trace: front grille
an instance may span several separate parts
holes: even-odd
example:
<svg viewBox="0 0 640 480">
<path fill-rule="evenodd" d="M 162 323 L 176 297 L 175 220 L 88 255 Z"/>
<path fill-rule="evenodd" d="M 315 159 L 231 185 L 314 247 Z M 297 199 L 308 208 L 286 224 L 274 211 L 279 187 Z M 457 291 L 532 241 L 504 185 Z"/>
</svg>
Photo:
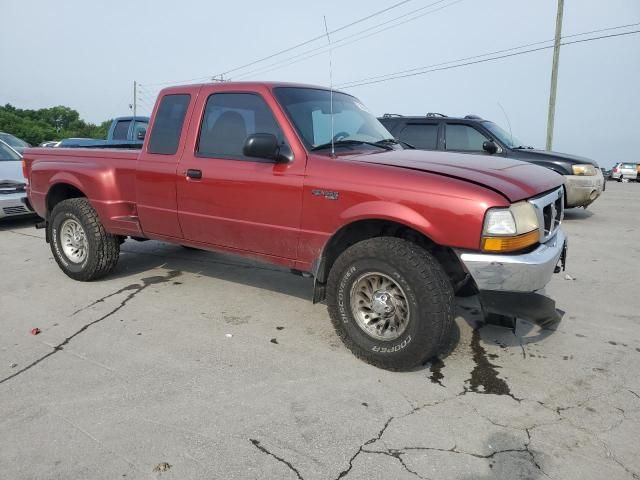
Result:
<svg viewBox="0 0 640 480">
<path fill-rule="evenodd" d="M 7 215 L 11 215 L 24 214 L 29 213 L 29 212 L 26 207 L 22 206 L 14 206 L 12 207 L 5 207 L 3 208 L 3 212 Z"/>
<path fill-rule="evenodd" d="M 553 191 L 532 199 L 528 201 L 535 206 L 541 228 L 541 242 L 543 243 L 553 236 L 560 225 L 562 221 L 564 213 L 564 195 L 563 186 Z"/>
<path fill-rule="evenodd" d="M 24 183 L 12 181 L 0 181 L 0 195 L 5 194 L 11 194 L 25 192 L 26 190 L 26 186 Z"/>
</svg>

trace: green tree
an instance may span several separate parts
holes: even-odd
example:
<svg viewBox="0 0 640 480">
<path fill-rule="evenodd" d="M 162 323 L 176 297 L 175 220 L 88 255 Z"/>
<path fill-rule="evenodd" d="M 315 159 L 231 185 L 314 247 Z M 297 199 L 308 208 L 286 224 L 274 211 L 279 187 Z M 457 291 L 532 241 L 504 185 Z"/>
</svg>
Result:
<svg viewBox="0 0 640 480">
<path fill-rule="evenodd" d="M 74 137 L 89 138 L 105 138 L 112 120 L 103 121 L 99 126 L 80 119 L 79 112 L 65 106 L 57 106 L 35 110 L 17 108 L 9 104 L 0 107 L 0 131 L 10 133 L 24 140 L 33 145 L 37 145 L 45 141 L 51 141 Z"/>
</svg>

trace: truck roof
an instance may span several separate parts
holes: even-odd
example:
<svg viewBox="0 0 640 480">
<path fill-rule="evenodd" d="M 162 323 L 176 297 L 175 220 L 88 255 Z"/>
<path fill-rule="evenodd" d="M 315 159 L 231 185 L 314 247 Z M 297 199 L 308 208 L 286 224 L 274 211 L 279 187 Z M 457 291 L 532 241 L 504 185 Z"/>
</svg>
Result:
<svg viewBox="0 0 640 480">
<path fill-rule="evenodd" d="M 188 92 L 194 92 L 198 90 L 202 87 L 209 87 L 213 85 L 223 85 L 227 88 L 232 88 L 236 86 L 246 89 L 261 87 L 272 89 L 279 87 L 286 87 L 309 88 L 325 90 L 329 90 L 329 87 L 307 84 L 289 82 L 271 81 L 235 81 L 225 82 L 213 83 L 212 82 L 206 83 L 180 85 L 167 87 L 161 90 L 160 95 L 168 93 L 177 92 L 183 93 Z"/>
</svg>

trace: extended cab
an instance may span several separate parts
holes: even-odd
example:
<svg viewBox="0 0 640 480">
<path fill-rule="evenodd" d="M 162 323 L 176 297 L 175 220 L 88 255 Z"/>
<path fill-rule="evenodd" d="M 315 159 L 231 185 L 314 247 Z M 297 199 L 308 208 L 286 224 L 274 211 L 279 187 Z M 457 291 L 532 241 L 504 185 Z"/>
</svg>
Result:
<svg viewBox="0 0 640 480">
<path fill-rule="evenodd" d="M 107 275 L 117 264 L 120 245 L 126 238 L 159 240 L 204 249 L 230 252 L 290 268 L 314 276 L 314 301 L 326 300 L 335 330 L 355 355 L 379 367 L 397 370 L 413 368 L 438 353 L 454 320 L 454 293 L 478 293 L 486 311 L 544 321 L 556 318 L 555 303 L 540 293 L 564 259 L 566 240 L 560 224 L 563 217 L 563 177 L 547 169 L 501 157 L 479 162 L 471 155 L 403 149 L 355 97 L 321 88 L 279 83 L 220 83 L 167 88 L 159 94 L 142 151 L 107 149 L 29 149 L 24 156 L 30 202 L 46 222 L 47 241 L 60 268 L 70 277 L 84 282 Z"/>
</svg>

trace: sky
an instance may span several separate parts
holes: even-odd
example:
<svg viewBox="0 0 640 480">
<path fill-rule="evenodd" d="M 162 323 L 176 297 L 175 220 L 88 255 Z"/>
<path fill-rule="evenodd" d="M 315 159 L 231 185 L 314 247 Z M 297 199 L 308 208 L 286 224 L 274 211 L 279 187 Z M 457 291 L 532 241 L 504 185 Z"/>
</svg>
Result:
<svg viewBox="0 0 640 480">
<path fill-rule="evenodd" d="M 202 81 L 324 34 L 324 15 L 330 31 L 394 5 L 402 0 L 337 1 L 274 0 L 267 2 L 184 0 L 118 0 L 100 1 L 0 0 L 0 104 L 10 103 L 19 108 L 40 108 L 63 104 L 79 111 L 82 118 L 95 123 L 130 113 L 134 81 L 139 82 L 138 114 L 148 114 L 162 84 L 182 83 L 189 78 Z M 411 16 L 410 12 L 434 4 L 437 0 L 407 0 L 400 6 L 331 35 L 334 46 L 331 58 L 334 85 L 551 39 L 554 35 L 557 0 L 444 0 Z M 495 121 L 526 143 L 543 149 L 545 145 L 552 48 L 528 54 L 374 84 L 343 89 L 359 98 L 376 116 L 387 112 L 411 115 L 440 112 L 451 116 L 473 114 Z M 606 168 L 619 161 L 640 162 L 640 33 L 561 47 L 553 150 L 590 157 Z M 225 75 L 226 79 L 294 81 L 328 86 L 330 81 L 326 38 L 321 38 L 286 54 Z M 640 22 L 640 0 L 565 0 L 563 35 Z M 316 48 L 320 54 L 296 63 L 283 61 Z M 367 29 L 368 37 L 352 42 L 339 40 Z M 249 72 L 279 62 L 269 71 Z M 618 31 L 640 30 L 640 25 Z"/>
</svg>

